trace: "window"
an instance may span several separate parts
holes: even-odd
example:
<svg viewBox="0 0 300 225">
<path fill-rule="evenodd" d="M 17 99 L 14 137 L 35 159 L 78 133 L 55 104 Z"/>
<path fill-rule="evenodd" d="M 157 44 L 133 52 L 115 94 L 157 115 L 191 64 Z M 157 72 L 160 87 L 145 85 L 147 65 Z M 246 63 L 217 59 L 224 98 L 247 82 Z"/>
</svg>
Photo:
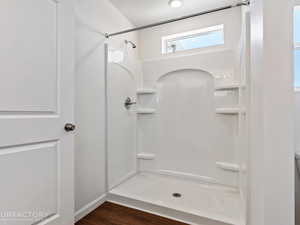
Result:
<svg viewBox="0 0 300 225">
<path fill-rule="evenodd" d="M 294 83 L 295 87 L 300 88 L 300 6 L 299 6 L 295 8 L 294 15 L 294 54 L 294 68 L 295 76 Z"/>
<path fill-rule="evenodd" d="M 224 44 L 224 25 L 218 25 L 216 26 L 208 27 L 203 29 L 195 30 L 183 33 L 176 34 L 163 37 L 162 38 L 162 53 L 164 54 L 173 53 L 181 51 L 189 50 L 207 47 L 215 46 Z"/>
</svg>

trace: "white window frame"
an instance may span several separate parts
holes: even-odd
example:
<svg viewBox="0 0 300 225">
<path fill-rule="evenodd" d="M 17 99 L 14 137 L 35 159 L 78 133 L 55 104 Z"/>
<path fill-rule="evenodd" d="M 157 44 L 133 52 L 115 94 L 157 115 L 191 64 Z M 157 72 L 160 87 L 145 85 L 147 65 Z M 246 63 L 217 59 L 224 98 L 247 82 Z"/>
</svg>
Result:
<svg viewBox="0 0 300 225">
<path fill-rule="evenodd" d="M 224 42 L 225 44 L 224 31 L 224 24 L 219 24 L 221 25 L 212 26 L 200 29 L 190 31 L 171 35 L 165 36 L 161 38 L 162 44 L 162 54 L 172 54 L 177 52 L 169 53 L 167 47 L 168 49 L 168 42 L 173 41 L 184 39 L 207 34 L 211 32 L 219 31 L 223 31 L 223 36 Z M 217 44 L 219 45 L 209 46 L 210 47 L 215 47 L 213 46 L 224 45 L 222 44 Z M 194 48 L 196 49 L 205 48 L 207 47 L 201 47 L 199 48 Z M 194 50 L 195 49 L 190 49 L 190 50 Z M 190 51 L 189 50 L 185 50 L 188 51 Z"/>
<path fill-rule="evenodd" d="M 293 13 L 295 13 L 296 10 L 300 11 L 300 0 L 299 1 L 295 1 L 295 5 Z M 295 51 L 296 50 L 300 50 L 300 42 L 297 42 L 297 43 L 293 43 L 294 47 L 293 52 L 293 56 Z M 300 92 L 300 86 L 295 86 L 295 91 Z M 294 40 L 292 41 L 294 42 Z"/>
</svg>

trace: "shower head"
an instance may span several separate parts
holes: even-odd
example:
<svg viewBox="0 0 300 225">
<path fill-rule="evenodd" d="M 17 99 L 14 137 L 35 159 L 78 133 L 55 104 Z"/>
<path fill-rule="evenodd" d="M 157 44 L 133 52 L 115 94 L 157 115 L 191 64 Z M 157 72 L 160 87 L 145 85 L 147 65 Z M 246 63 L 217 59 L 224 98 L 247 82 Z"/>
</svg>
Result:
<svg viewBox="0 0 300 225">
<path fill-rule="evenodd" d="M 132 48 L 136 48 L 137 47 L 133 42 L 126 40 L 125 41 L 126 46 L 127 44 L 131 44 L 132 46 Z"/>
</svg>

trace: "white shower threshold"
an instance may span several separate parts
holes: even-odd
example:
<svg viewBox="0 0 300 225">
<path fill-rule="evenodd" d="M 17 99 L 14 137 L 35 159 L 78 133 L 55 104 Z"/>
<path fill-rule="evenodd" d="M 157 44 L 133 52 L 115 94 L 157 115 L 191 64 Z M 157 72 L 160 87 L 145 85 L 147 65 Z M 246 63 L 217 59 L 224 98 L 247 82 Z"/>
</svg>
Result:
<svg viewBox="0 0 300 225">
<path fill-rule="evenodd" d="M 242 218 L 240 194 L 237 189 L 214 184 L 202 183 L 170 176 L 151 173 L 139 173 L 117 186 L 109 192 L 108 200 L 112 202 L 163 216 L 190 224 L 199 225 L 244 225 Z M 174 197 L 172 193 L 180 193 L 181 197 Z"/>
</svg>

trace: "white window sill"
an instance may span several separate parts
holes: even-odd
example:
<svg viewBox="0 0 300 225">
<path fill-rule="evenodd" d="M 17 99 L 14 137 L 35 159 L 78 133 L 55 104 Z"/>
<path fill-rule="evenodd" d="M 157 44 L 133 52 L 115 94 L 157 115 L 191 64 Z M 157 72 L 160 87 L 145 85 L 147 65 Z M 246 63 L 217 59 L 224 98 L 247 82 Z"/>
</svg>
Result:
<svg viewBox="0 0 300 225">
<path fill-rule="evenodd" d="M 296 87 L 294 88 L 295 92 L 300 92 L 300 87 Z"/>
</svg>

